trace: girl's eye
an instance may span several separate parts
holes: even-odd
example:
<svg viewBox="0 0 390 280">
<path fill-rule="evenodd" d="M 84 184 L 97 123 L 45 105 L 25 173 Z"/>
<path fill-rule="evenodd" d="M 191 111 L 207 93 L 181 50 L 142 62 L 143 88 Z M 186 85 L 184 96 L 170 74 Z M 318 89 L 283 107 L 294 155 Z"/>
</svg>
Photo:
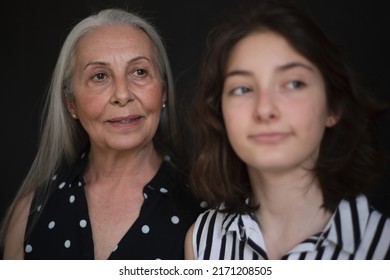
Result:
<svg viewBox="0 0 390 280">
<path fill-rule="evenodd" d="M 233 95 L 241 95 L 246 93 L 250 91 L 250 89 L 246 87 L 237 87 L 235 88 L 231 91 L 232 96 Z"/>
<path fill-rule="evenodd" d="M 98 73 L 96 74 L 91 78 L 94 80 L 101 81 L 105 79 L 106 78 L 106 74 L 102 73 Z"/>
<path fill-rule="evenodd" d="M 303 82 L 296 80 L 292 81 L 291 81 L 287 83 L 287 88 L 290 89 L 298 89 L 303 87 L 306 85 Z"/>
</svg>

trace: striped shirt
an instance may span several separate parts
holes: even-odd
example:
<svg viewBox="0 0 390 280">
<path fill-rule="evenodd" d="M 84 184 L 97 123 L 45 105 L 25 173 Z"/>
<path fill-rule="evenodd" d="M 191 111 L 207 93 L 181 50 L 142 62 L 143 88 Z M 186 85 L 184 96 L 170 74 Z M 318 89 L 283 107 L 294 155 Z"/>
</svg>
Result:
<svg viewBox="0 0 390 280">
<path fill-rule="evenodd" d="M 290 259 L 295 260 L 304 259 L 308 260 L 351 259 L 390 259 L 390 219 L 372 208 L 365 196 L 361 195 L 352 201 L 342 200 L 322 232 L 310 237 L 290 250 L 282 259 Z M 199 216 L 195 224 L 193 240 L 195 259 L 268 259 L 266 248 L 263 237 L 255 217 L 251 214 L 223 213 L 210 209 Z"/>
</svg>

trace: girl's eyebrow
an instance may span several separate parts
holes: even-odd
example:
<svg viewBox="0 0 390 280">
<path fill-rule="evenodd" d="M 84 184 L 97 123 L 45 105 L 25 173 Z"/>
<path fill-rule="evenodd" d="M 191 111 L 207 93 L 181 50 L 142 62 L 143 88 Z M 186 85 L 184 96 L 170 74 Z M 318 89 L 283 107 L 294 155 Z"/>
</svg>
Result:
<svg viewBox="0 0 390 280">
<path fill-rule="evenodd" d="M 241 75 L 242 76 L 250 76 L 253 74 L 249 71 L 241 70 L 234 70 L 232 71 L 227 73 L 224 78 L 226 79 L 227 78 L 231 76 Z"/>
<path fill-rule="evenodd" d="M 277 67 L 276 71 L 279 72 L 283 72 L 289 70 L 293 68 L 300 67 L 304 68 L 312 72 L 315 72 L 314 68 L 309 65 L 299 62 L 292 62 L 285 64 L 278 67 Z"/>
<path fill-rule="evenodd" d="M 287 71 L 291 69 L 301 67 L 310 71 L 311 72 L 315 72 L 314 68 L 304 63 L 298 62 L 290 62 L 288 63 L 287 63 L 277 67 L 275 71 L 276 72 L 282 72 Z M 234 70 L 227 73 L 224 78 L 225 79 L 229 77 L 238 75 L 241 76 L 250 76 L 252 75 L 251 71 L 243 70 Z"/>
</svg>

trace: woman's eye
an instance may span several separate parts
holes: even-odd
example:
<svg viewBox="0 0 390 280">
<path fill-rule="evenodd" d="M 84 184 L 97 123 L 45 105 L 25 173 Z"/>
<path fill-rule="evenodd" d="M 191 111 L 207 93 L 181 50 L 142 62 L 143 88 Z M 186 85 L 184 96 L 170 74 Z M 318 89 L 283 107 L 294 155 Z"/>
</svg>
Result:
<svg viewBox="0 0 390 280">
<path fill-rule="evenodd" d="M 290 89 L 298 89 L 303 87 L 306 85 L 303 82 L 296 80 L 292 81 L 291 81 L 287 83 L 287 88 Z"/>
<path fill-rule="evenodd" d="M 250 89 L 246 87 L 238 87 L 234 88 L 231 92 L 231 94 L 236 95 L 241 95 L 246 93 L 250 91 Z"/>
<path fill-rule="evenodd" d="M 147 72 L 145 69 L 137 69 L 132 73 L 136 76 L 145 76 Z"/>
<path fill-rule="evenodd" d="M 98 73 L 92 76 L 93 80 L 101 81 L 105 79 L 106 77 L 107 76 L 103 73 Z"/>
</svg>

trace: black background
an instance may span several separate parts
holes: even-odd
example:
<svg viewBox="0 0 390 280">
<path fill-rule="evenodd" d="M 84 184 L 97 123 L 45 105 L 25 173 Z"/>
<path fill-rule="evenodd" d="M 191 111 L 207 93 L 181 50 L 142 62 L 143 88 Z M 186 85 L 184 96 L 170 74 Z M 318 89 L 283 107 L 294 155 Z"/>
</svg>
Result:
<svg viewBox="0 0 390 280">
<path fill-rule="evenodd" d="M 226 7 L 236 4 L 240 0 L 205 0 L 191 1 L 133 0 L 99 1 L 86 0 L 48 1 L 25 1 L 1 2 L 1 22 L 0 43 L 1 47 L 0 76 L 1 152 L 0 219 L 4 213 L 31 164 L 37 148 L 40 116 L 43 103 L 43 96 L 47 89 L 58 53 L 63 40 L 74 24 L 94 11 L 109 7 L 120 7 L 139 12 L 151 20 L 160 32 L 165 41 L 172 66 L 176 86 L 178 103 L 183 111 L 190 103 L 191 93 L 196 75 L 200 54 L 204 44 L 207 31 Z M 373 90 L 374 94 L 385 101 L 390 101 L 390 19 L 385 0 L 368 1 L 364 0 L 329 0 L 325 1 L 313 0 L 296 0 L 309 11 L 321 27 L 334 38 L 344 45 L 348 53 L 351 64 L 361 75 L 365 84 Z M 390 169 L 388 164 L 386 174 L 373 198 L 373 205 L 390 216 Z M 381 131 L 381 138 L 386 154 L 390 153 L 390 140 L 389 129 L 390 117 L 388 113 L 379 124 Z"/>
</svg>

